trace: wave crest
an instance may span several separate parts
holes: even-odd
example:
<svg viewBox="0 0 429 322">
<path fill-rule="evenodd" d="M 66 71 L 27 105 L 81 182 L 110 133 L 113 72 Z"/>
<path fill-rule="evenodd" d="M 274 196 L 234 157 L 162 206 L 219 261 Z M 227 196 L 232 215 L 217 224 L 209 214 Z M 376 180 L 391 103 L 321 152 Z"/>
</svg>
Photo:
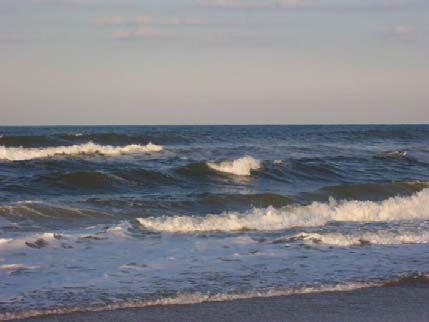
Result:
<svg viewBox="0 0 429 322">
<path fill-rule="evenodd" d="M 329 203 L 314 202 L 310 205 L 290 207 L 279 209 L 272 207 L 264 209 L 254 209 L 245 213 L 232 212 L 219 215 L 208 215 L 204 217 L 187 216 L 138 218 L 138 222 L 147 229 L 164 232 L 190 233 L 195 232 L 218 231 L 263 230 L 280 230 L 295 227 L 324 226 L 329 222 L 384 222 L 400 220 L 429 219 L 429 189 L 425 189 L 409 197 L 393 197 L 379 203 L 371 201 L 351 201 L 337 202 L 331 198 Z"/>
<path fill-rule="evenodd" d="M 207 166 L 212 169 L 219 172 L 228 173 L 241 176 L 247 176 L 251 175 L 251 170 L 257 170 L 261 168 L 261 161 L 258 160 L 250 156 L 244 156 L 244 157 L 231 161 L 224 161 L 219 163 L 207 162 Z"/>
<path fill-rule="evenodd" d="M 82 155 L 91 154 L 112 155 L 116 155 L 132 153 L 142 153 L 159 152 L 163 150 L 162 146 L 153 144 L 150 142 L 146 145 L 133 144 L 131 145 L 121 146 L 101 145 L 91 142 L 78 145 L 37 148 L 11 147 L 0 146 L 0 160 L 17 161 L 51 157 L 61 155 Z"/>
</svg>

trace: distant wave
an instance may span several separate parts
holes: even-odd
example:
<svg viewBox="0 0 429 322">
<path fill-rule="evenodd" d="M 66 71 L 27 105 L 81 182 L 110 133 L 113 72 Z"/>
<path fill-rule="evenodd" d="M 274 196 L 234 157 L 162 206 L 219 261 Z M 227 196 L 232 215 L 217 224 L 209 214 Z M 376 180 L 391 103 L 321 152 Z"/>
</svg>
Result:
<svg viewBox="0 0 429 322">
<path fill-rule="evenodd" d="M 49 145 L 56 145 L 59 141 L 51 137 L 40 135 L 20 135 L 16 136 L 12 135 L 0 135 L 0 144 L 9 147 L 18 147 L 22 146 L 27 147 L 37 147 Z"/>
<path fill-rule="evenodd" d="M 415 232 L 408 231 L 398 232 L 380 231 L 378 232 L 370 232 L 359 234 L 329 233 L 320 234 L 316 233 L 300 233 L 292 236 L 276 239 L 273 243 L 286 243 L 300 240 L 314 244 L 320 244 L 344 247 L 371 245 L 369 244 L 380 245 L 414 244 L 424 244 L 429 243 L 429 231 Z"/>
<path fill-rule="evenodd" d="M 406 151 L 396 150 L 394 151 L 390 151 L 382 153 L 376 155 L 375 158 L 380 159 L 398 159 L 407 158 L 408 156 L 408 152 Z"/>
<path fill-rule="evenodd" d="M 280 209 L 269 207 L 265 209 L 254 209 L 245 213 L 231 212 L 218 215 L 208 215 L 204 217 L 188 216 L 137 218 L 138 222 L 146 229 L 163 232 L 191 233 L 195 232 L 218 231 L 263 230 L 269 231 L 286 229 L 294 227 L 322 226 L 330 222 L 386 222 L 399 220 L 422 219 L 429 219 L 429 189 L 425 189 L 409 197 L 398 197 L 390 198 L 379 203 L 371 201 L 351 201 L 337 202 L 332 198 L 329 203 L 314 202 L 306 206 L 287 207 Z"/>
<path fill-rule="evenodd" d="M 207 166 L 212 169 L 220 172 L 232 174 L 242 176 L 247 176 L 251 175 L 251 171 L 261 169 L 261 161 L 258 160 L 250 156 L 244 156 L 244 157 L 231 161 L 225 161 L 218 163 L 211 162 L 207 162 Z"/>
<path fill-rule="evenodd" d="M 86 155 L 91 154 L 112 155 L 116 155 L 132 153 L 138 153 L 159 152 L 163 150 L 162 146 L 149 143 L 146 145 L 140 145 L 136 144 L 123 146 L 99 145 L 92 142 L 89 142 L 84 144 L 67 146 L 61 146 L 41 148 L 6 147 L 0 145 L 0 159 L 12 161 L 27 160 L 51 157 L 61 155 Z"/>
<path fill-rule="evenodd" d="M 64 133 L 54 135 L 53 137 L 71 142 L 93 141 L 100 144 L 112 144 L 116 145 L 121 144 L 138 144 L 142 142 L 154 141 L 164 144 L 169 144 L 186 143 L 191 141 L 195 138 L 185 136 L 181 133 L 165 131 L 159 130 L 161 131 L 155 133 L 151 132 L 137 133 L 106 132 L 86 132 Z"/>
</svg>

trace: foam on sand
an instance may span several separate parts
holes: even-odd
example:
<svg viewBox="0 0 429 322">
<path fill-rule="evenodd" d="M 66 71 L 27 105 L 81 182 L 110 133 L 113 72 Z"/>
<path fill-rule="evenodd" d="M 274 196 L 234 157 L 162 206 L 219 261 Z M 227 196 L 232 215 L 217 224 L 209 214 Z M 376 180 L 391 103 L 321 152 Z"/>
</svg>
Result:
<svg viewBox="0 0 429 322">
<path fill-rule="evenodd" d="M 383 285 L 380 283 L 355 282 L 357 283 L 352 283 L 332 285 L 323 285 L 284 289 L 272 289 L 229 294 L 214 294 L 188 293 L 182 293 L 175 296 L 162 298 L 153 300 L 140 300 L 120 302 L 111 304 L 83 307 L 76 306 L 74 307 L 62 307 L 50 309 L 36 309 L 20 312 L 0 313 L 0 319 L 9 320 L 56 314 L 65 314 L 81 312 L 96 312 L 132 308 L 139 308 L 155 306 L 176 305 L 186 305 L 203 303 L 208 302 L 219 302 L 240 300 L 256 298 L 266 298 L 282 296 L 288 296 L 302 294 L 307 294 L 327 292 L 339 292 L 350 291 L 358 289 L 381 286 Z"/>
<path fill-rule="evenodd" d="M 295 227 L 322 226 L 330 222 L 385 222 L 402 220 L 429 219 L 429 189 L 425 189 L 409 197 L 392 197 L 381 202 L 365 201 L 349 201 L 337 202 L 331 198 L 329 203 L 314 202 L 306 206 L 287 207 L 280 209 L 270 207 L 263 209 L 257 208 L 245 213 L 229 212 L 218 215 L 208 215 L 203 217 L 191 216 L 137 218 L 138 222 L 145 228 L 155 231 L 166 232 L 187 233 L 213 231 L 266 230 L 264 231 L 280 230 Z"/>
<path fill-rule="evenodd" d="M 261 169 L 261 161 L 258 160 L 250 156 L 244 156 L 244 157 L 231 161 L 224 161 L 219 163 L 207 162 L 207 166 L 212 169 L 219 172 L 228 173 L 241 176 L 247 176 L 251 175 L 251 171 Z"/>
<path fill-rule="evenodd" d="M 159 152 L 163 150 L 162 146 L 153 144 L 150 142 L 146 145 L 141 145 L 135 144 L 123 146 L 100 145 L 89 141 L 88 143 L 68 146 L 62 146 L 38 148 L 10 147 L 0 146 L 0 160 L 7 160 L 12 161 L 27 160 L 51 157 L 61 155 L 85 155 L 90 154 L 113 155 L 117 155 L 133 153 L 142 153 Z"/>
</svg>

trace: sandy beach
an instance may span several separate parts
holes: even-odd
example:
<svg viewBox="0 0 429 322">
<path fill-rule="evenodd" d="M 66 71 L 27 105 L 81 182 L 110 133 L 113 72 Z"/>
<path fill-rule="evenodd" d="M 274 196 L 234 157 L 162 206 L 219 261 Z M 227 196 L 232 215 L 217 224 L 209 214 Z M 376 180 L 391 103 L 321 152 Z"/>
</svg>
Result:
<svg viewBox="0 0 429 322">
<path fill-rule="evenodd" d="M 371 288 L 347 292 L 331 292 L 268 298 L 206 303 L 190 305 L 180 305 L 164 306 L 97 312 L 78 313 L 63 315 L 55 315 L 16 320 L 22 322 L 52 322 L 56 321 L 105 322 L 128 321 L 128 322 L 147 321 L 244 321 L 249 322 L 264 321 L 268 322 L 285 321 L 304 322 L 308 321 L 357 322 L 363 321 L 392 322 L 424 322 L 429 321 L 429 284 L 409 284 L 389 287 Z"/>
</svg>

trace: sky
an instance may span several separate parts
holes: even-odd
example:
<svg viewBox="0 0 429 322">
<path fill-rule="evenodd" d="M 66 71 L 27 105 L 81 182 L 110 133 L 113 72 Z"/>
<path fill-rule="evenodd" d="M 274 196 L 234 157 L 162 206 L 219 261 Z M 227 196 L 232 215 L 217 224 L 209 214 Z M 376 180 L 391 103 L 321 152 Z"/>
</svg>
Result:
<svg viewBox="0 0 429 322">
<path fill-rule="evenodd" d="M 105 124 L 279 124 L 388 123 L 429 123 L 429 0 L 0 0 L 0 125 Z"/>
</svg>

